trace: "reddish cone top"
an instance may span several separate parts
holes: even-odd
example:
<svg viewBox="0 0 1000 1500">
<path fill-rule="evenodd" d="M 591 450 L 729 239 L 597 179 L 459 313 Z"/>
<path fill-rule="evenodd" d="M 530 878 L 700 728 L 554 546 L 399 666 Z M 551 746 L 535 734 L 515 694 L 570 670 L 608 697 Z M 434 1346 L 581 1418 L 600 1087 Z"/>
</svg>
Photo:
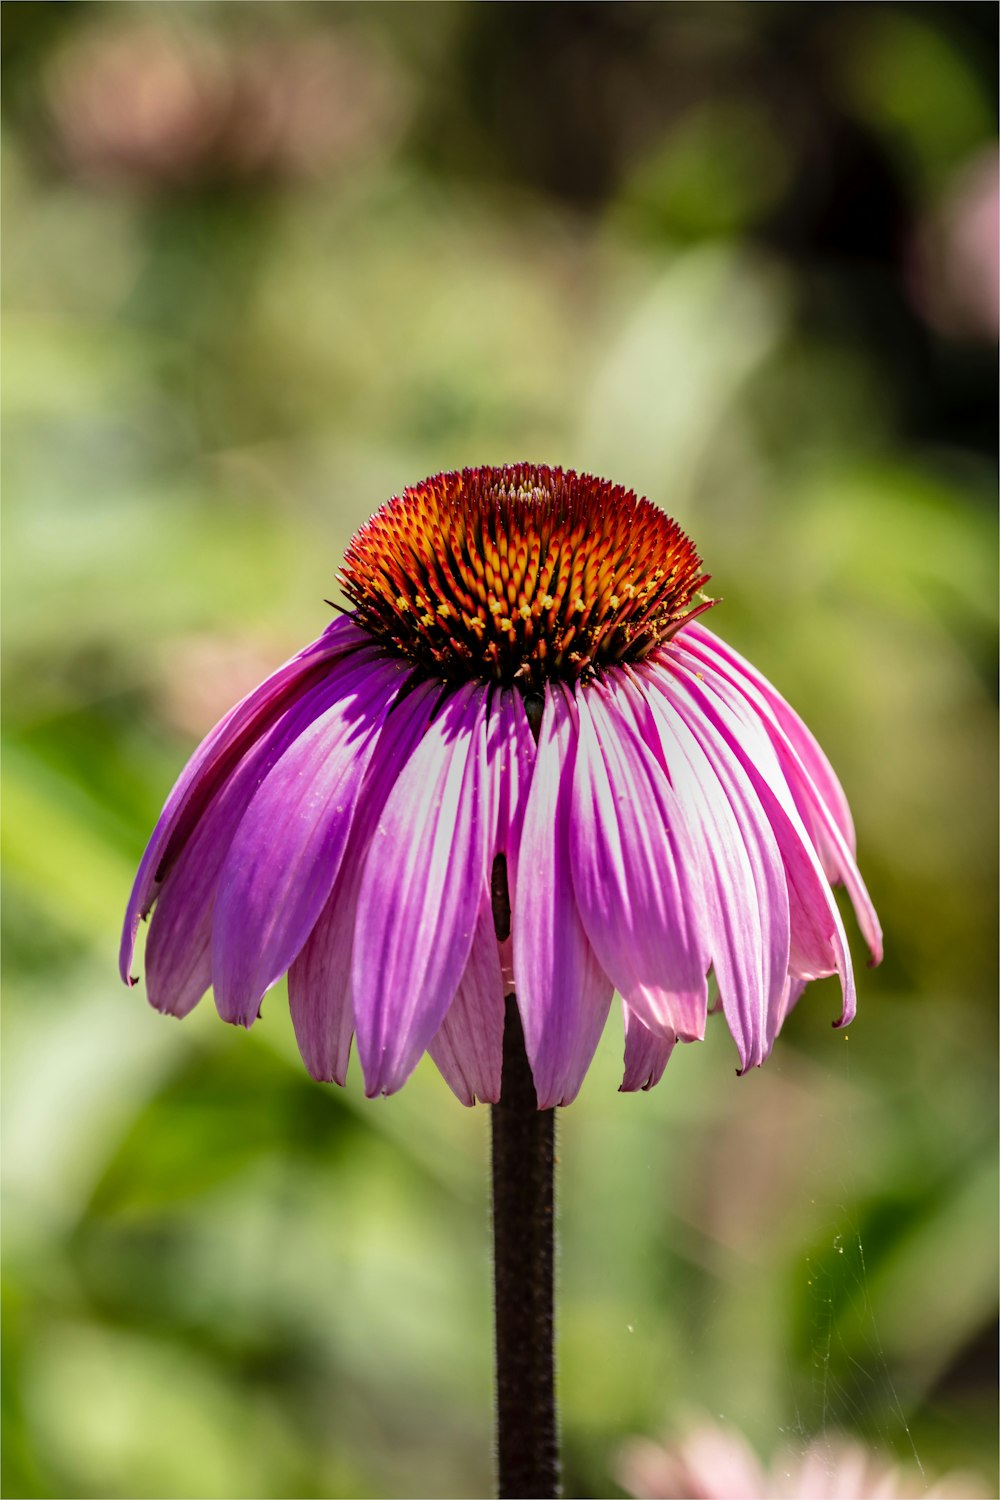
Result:
<svg viewBox="0 0 1000 1500">
<path fill-rule="evenodd" d="M 601 479 L 555 468 L 525 465 L 471 469 L 432 477 L 388 502 L 352 537 L 339 581 L 356 610 L 357 621 L 392 651 L 446 680 L 481 680 L 539 690 L 548 678 L 574 683 L 615 662 L 639 661 L 710 604 L 694 598 L 708 578 L 692 543 L 673 520 L 646 499 Z"/>
</svg>

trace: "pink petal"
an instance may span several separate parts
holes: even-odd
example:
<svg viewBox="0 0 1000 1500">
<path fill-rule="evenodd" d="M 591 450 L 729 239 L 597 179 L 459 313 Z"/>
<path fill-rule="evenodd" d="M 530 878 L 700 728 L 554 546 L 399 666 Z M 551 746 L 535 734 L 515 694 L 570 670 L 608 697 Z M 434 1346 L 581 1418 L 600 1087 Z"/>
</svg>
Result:
<svg viewBox="0 0 1000 1500">
<path fill-rule="evenodd" d="M 358 895 L 365 857 L 387 800 L 403 768 L 426 731 L 439 695 L 439 687 L 425 682 L 396 703 L 383 728 L 362 787 L 348 843 L 335 884 L 325 906 L 310 935 L 288 972 L 289 1008 L 300 1052 L 312 1076 L 323 1081 L 345 1082 L 354 1027 L 351 973 Z"/>
<path fill-rule="evenodd" d="M 806 979 L 837 971 L 841 977 L 844 1004 L 838 1026 L 846 1025 L 854 1016 L 856 1003 L 853 971 L 843 923 L 808 830 L 803 823 L 773 745 L 754 709 L 712 670 L 679 648 L 672 650 L 672 676 L 696 703 L 698 720 L 704 731 L 716 734 L 722 746 L 728 746 L 749 776 L 777 840 L 788 885 L 793 936 L 788 965 L 793 976 Z M 782 1003 L 781 1016 L 787 1012 L 787 1004 Z"/>
<path fill-rule="evenodd" d="M 688 839 L 683 812 L 668 781 L 609 686 L 594 683 L 579 691 L 576 700 L 579 728 L 572 795 L 570 850 L 573 886 L 583 927 L 600 964 L 631 1009 L 654 1031 L 691 1040 L 703 1038 L 706 1018 L 708 954 L 699 923 L 704 902 L 695 848 Z"/>
<path fill-rule="evenodd" d="M 679 643 L 696 654 L 701 650 L 707 654 L 711 664 L 732 682 L 739 690 L 754 689 L 770 711 L 777 725 L 795 749 L 806 771 L 835 821 L 851 853 L 856 853 L 855 831 L 849 805 L 841 784 L 820 745 L 799 716 L 766 678 L 736 651 L 698 621 L 679 634 Z"/>
<path fill-rule="evenodd" d="M 487 745 L 490 776 L 495 788 L 496 807 L 495 834 L 492 853 L 507 853 L 518 845 L 536 756 L 536 748 L 520 691 L 503 690 L 495 696 L 491 706 L 487 736 Z"/>
<path fill-rule="evenodd" d="M 776 1500 L 770 1493 L 768 1480 L 747 1440 L 737 1431 L 720 1428 L 706 1422 L 688 1434 L 676 1451 L 676 1462 L 680 1471 L 681 1493 L 700 1494 L 704 1500 Z M 799 1500 L 807 1500 L 807 1492 L 803 1492 Z"/>
<path fill-rule="evenodd" d="M 777 1031 L 789 953 L 789 906 L 783 867 L 771 827 L 737 758 L 727 754 L 709 735 L 682 696 L 674 691 L 672 678 L 655 668 L 642 667 L 635 676 L 642 685 L 675 794 L 689 822 L 695 844 L 702 852 L 707 937 L 722 1005 L 740 1055 L 742 1070 L 760 1065 L 769 1052 Z"/>
<path fill-rule="evenodd" d="M 605 1024 L 613 987 L 597 961 L 580 921 L 571 877 L 569 828 L 576 738 L 572 701 L 562 688 L 549 685 L 546 692 L 535 765 L 519 844 L 510 861 L 514 974 L 519 1009 L 540 1108 L 569 1103 L 577 1093 Z"/>
<path fill-rule="evenodd" d="M 505 1009 L 503 981 L 489 895 L 484 893 L 471 954 L 454 998 L 437 1033 L 427 1049 L 449 1085 L 462 1103 L 470 1107 L 478 1100 L 495 1104 L 500 1097 Z"/>
<path fill-rule="evenodd" d="M 183 1016 L 191 1011 L 211 984 L 211 926 L 213 906 L 218 877 L 239 814 L 233 820 L 227 838 L 219 832 L 220 819 L 211 816 L 218 805 L 218 799 L 182 853 L 155 905 L 144 955 L 144 969 L 149 1003 L 162 1013 Z"/>
<path fill-rule="evenodd" d="M 694 643 L 691 655 L 701 670 L 712 669 L 717 690 L 729 702 L 736 700 L 747 706 L 761 722 L 776 749 L 784 777 L 794 797 L 829 879 L 845 884 L 874 964 L 882 961 L 882 931 L 874 908 L 854 858 L 854 832 L 844 795 L 818 744 L 786 703 L 764 679 L 702 627 L 691 626 Z M 689 631 L 682 631 L 666 652 L 686 647 Z"/>
<path fill-rule="evenodd" d="M 478 685 L 466 685 L 450 696 L 401 774 L 388 799 L 365 864 L 360 889 L 352 973 L 358 1048 L 369 1095 L 394 1092 L 404 1083 L 443 1020 L 467 964 L 489 871 L 489 779 L 486 773 L 486 692 Z"/>
<path fill-rule="evenodd" d="M 490 850 L 491 871 L 497 856 L 502 856 L 505 861 L 509 900 L 512 889 L 525 811 L 536 755 L 536 748 L 521 694 L 516 691 L 505 690 L 493 698 L 487 734 L 487 756 L 491 787 L 491 816 L 494 820 L 495 831 Z M 512 937 L 509 932 L 498 944 L 505 994 L 514 993 Z"/>
<path fill-rule="evenodd" d="M 145 949 L 144 964 L 148 1001 L 160 1013 L 183 1017 L 194 1008 L 211 985 L 211 914 L 215 886 L 198 877 L 204 846 L 197 836 L 186 848 L 176 868 L 181 881 L 171 883 L 158 900 Z"/>
<path fill-rule="evenodd" d="M 299 953 L 322 910 L 334 882 L 347 841 L 362 780 L 387 714 L 407 676 L 401 663 L 385 660 L 345 665 L 337 701 L 307 728 L 274 766 L 249 805 L 232 842 L 220 878 L 213 920 L 213 984 L 217 1006 L 224 1019 L 248 1026 L 256 1019 L 262 995 L 279 979 Z"/>
<path fill-rule="evenodd" d="M 353 839 L 349 844 L 337 879 L 323 910 L 303 948 L 288 970 L 289 1005 L 298 1048 L 310 1074 L 316 1080 L 345 1084 L 354 1029 L 350 984 L 350 970 L 356 902 L 356 884 L 346 870 L 352 855 Z M 354 900 L 343 887 L 354 885 Z"/>
<path fill-rule="evenodd" d="M 225 715 L 198 747 L 169 795 L 138 868 L 126 912 L 120 951 L 120 970 L 123 981 L 134 984 L 130 971 L 139 920 L 149 912 L 169 867 L 177 859 L 208 806 L 244 755 L 289 707 L 322 678 L 343 655 L 371 641 L 347 616 L 336 619 L 320 638 L 281 667 Z"/>
<path fill-rule="evenodd" d="M 178 856 L 157 896 L 145 953 L 145 970 L 149 1002 L 159 1011 L 181 1016 L 189 1012 L 211 984 L 211 938 L 214 902 L 219 877 L 238 825 L 258 787 L 288 747 L 342 692 L 336 672 L 298 698 L 245 755 L 205 809 L 194 832 Z"/>
<path fill-rule="evenodd" d="M 627 1092 L 651 1089 L 661 1078 L 676 1041 L 676 1036 L 665 1036 L 651 1032 L 639 1017 L 623 1002 L 625 1034 L 624 1075 L 619 1092 Z"/>
</svg>

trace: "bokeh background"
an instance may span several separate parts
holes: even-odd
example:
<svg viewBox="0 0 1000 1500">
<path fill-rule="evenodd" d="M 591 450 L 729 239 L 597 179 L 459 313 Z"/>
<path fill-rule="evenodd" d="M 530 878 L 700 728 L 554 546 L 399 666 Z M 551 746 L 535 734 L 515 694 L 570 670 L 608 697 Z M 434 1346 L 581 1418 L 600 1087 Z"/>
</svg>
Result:
<svg viewBox="0 0 1000 1500">
<path fill-rule="evenodd" d="M 681 1049 L 651 1095 L 618 1096 L 621 1037 L 613 1025 L 578 1102 L 561 1117 L 561 1389 L 569 1495 L 617 1495 L 620 1444 L 708 1413 L 767 1452 L 845 1430 L 929 1475 L 959 1464 L 995 1483 L 996 1115 L 994 766 L 997 249 L 995 6 L 972 4 L 18 4 L 4 5 L 5 419 L 5 1496 L 180 1497 L 442 1496 L 489 1493 L 491 1412 L 486 1110 L 463 1111 L 429 1063 L 389 1102 L 311 1083 L 298 1060 L 280 986 L 251 1035 L 220 1025 L 208 998 L 183 1026 L 156 1015 L 115 976 L 117 929 L 135 865 L 166 791 L 197 740 L 234 699 L 326 625 L 345 540 L 378 503 L 428 472 L 528 458 L 599 472 L 654 498 L 693 532 L 723 600 L 710 623 L 762 667 L 811 722 L 844 779 L 860 831 L 861 862 L 887 929 L 885 966 L 860 972 L 860 1019 L 842 1036 L 833 981 L 812 987 L 763 1071 L 741 1080 L 721 1021 L 703 1046 Z"/>
</svg>

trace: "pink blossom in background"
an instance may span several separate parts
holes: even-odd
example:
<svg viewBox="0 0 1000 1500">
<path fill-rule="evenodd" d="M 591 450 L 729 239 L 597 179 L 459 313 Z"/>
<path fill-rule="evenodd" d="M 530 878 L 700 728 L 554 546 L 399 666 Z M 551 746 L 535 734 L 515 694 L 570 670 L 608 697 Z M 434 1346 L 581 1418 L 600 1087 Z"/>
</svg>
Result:
<svg viewBox="0 0 1000 1500">
<path fill-rule="evenodd" d="M 942 333 L 952 337 L 995 341 L 1000 331 L 1000 153 L 991 147 L 965 163 L 952 179 L 947 190 L 923 224 L 911 258 L 909 279 L 913 297 L 923 316 Z"/>
<path fill-rule="evenodd" d="M 988 1500 L 984 1481 L 977 1475 L 955 1472 L 933 1483 L 915 1466 L 902 1466 L 840 1433 L 820 1435 L 799 1446 L 785 1445 L 766 1468 L 740 1432 L 706 1421 L 694 1427 L 679 1443 L 663 1444 L 635 1438 L 623 1447 L 618 1464 L 618 1478 L 623 1488 L 638 1500 Z"/>
<path fill-rule="evenodd" d="M 386 57 L 348 27 L 301 37 L 276 27 L 254 36 L 205 27 L 193 6 L 186 12 L 110 12 L 80 30 L 53 56 L 45 83 L 52 138 L 59 156 L 80 176 L 106 186 L 144 191 L 195 187 L 226 182 L 280 182 L 331 174 L 393 147 L 409 111 L 405 81 Z"/>
</svg>

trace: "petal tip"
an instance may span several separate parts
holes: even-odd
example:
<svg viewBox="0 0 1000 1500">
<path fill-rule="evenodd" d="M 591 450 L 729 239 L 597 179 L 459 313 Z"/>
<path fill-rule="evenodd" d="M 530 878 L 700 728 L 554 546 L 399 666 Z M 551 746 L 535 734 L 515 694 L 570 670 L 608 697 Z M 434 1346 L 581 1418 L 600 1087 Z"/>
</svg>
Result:
<svg viewBox="0 0 1000 1500">
<path fill-rule="evenodd" d="M 649 1075 L 643 1082 L 631 1081 L 625 1078 L 618 1087 L 618 1093 L 649 1092 L 655 1085 L 657 1079 Z"/>
<path fill-rule="evenodd" d="M 178 1015 L 176 1011 L 172 1010 L 150 998 L 148 1002 L 151 1008 L 155 1010 L 157 1014 L 177 1020 L 183 1019 L 183 1016 Z"/>
<path fill-rule="evenodd" d="M 249 1015 L 244 1013 L 236 1014 L 220 1014 L 222 1020 L 226 1023 L 249 1031 L 256 1020 L 259 1019 L 260 1012 L 259 1011 L 254 1015 Z"/>
<path fill-rule="evenodd" d="M 340 1087 L 346 1087 L 347 1065 L 340 1068 L 328 1066 L 319 1066 L 302 1052 L 300 1047 L 300 1054 L 309 1075 L 315 1082 L 325 1084 L 335 1084 Z"/>
</svg>

